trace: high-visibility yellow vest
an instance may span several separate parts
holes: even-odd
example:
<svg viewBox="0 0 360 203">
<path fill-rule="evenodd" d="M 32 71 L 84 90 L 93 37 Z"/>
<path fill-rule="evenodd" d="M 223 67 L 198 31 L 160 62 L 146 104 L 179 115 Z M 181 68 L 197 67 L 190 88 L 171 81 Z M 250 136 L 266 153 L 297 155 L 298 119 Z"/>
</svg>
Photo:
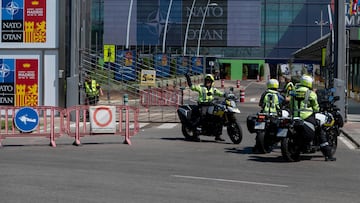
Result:
<svg viewBox="0 0 360 203">
<path fill-rule="evenodd" d="M 208 89 L 203 85 L 192 85 L 191 88 L 191 90 L 196 91 L 199 93 L 198 100 L 199 103 L 208 102 L 210 102 L 214 100 L 214 96 L 222 96 L 225 94 L 216 88 L 212 87 Z"/>
<path fill-rule="evenodd" d="M 303 86 L 299 86 L 301 87 L 296 88 L 294 93 L 296 94 L 291 98 L 291 105 L 293 113 L 294 116 L 299 117 L 303 119 L 307 118 L 315 112 L 319 112 L 319 105 L 317 100 L 317 96 L 315 92 L 310 90 L 309 88 Z"/>
<path fill-rule="evenodd" d="M 99 95 L 99 91 L 97 87 L 97 83 L 96 80 L 92 80 L 90 85 L 89 83 L 85 81 L 85 91 L 87 95 L 92 96 L 97 96 Z"/>
</svg>

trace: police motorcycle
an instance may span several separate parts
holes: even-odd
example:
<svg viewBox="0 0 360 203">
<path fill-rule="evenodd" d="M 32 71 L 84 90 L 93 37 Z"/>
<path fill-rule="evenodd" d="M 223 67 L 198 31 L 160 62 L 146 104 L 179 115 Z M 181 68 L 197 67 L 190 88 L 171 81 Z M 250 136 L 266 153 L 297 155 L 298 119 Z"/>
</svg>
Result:
<svg viewBox="0 0 360 203">
<path fill-rule="evenodd" d="M 274 146 L 278 144 L 280 140 L 277 135 L 281 130 L 279 127 L 279 121 L 283 118 L 289 117 L 289 111 L 284 110 L 285 96 L 281 95 L 278 88 L 280 83 L 275 79 L 270 79 L 267 83 L 268 90 L 263 93 L 259 102 L 259 104 L 263 109 L 255 115 L 249 115 L 247 118 L 247 128 L 250 133 L 255 133 L 256 135 L 255 139 L 256 143 L 253 149 L 253 153 L 270 153 Z M 274 97 L 275 94 L 278 97 Z"/>
<path fill-rule="evenodd" d="M 282 156 L 288 161 L 293 162 L 300 161 L 300 154 L 306 154 L 315 153 L 320 150 L 320 139 L 319 134 L 321 129 L 325 132 L 329 145 L 332 149 L 331 150 L 331 154 L 334 155 L 337 147 L 337 138 L 340 134 L 340 128 L 343 127 L 343 120 L 339 111 L 339 109 L 334 103 L 339 100 L 338 96 L 333 97 L 331 96 L 326 99 L 320 99 L 319 103 L 320 107 L 320 112 L 315 114 L 315 117 L 318 123 L 316 129 L 314 138 L 310 144 L 311 145 L 304 143 L 303 138 L 303 129 L 305 124 L 303 120 L 299 117 L 293 117 L 282 120 L 279 124 L 283 129 L 283 133 L 277 135 L 282 138 L 281 144 L 281 148 Z"/>
<path fill-rule="evenodd" d="M 288 119 L 290 115 L 288 110 L 282 109 L 277 113 L 263 112 L 259 112 L 254 115 L 249 115 L 247 118 L 247 128 L 250 133 L 255 133 L 256 135 L 255 139 L 256 143 L 253 149 L 253 152 L 260 153 L 270 153 L 277 144 L 281 141 L 282 137 L 277 134 L 284 134 L 283 127 L 279 125 L 284 122 L 282 120 Z"/>
<path fill-rule="evenodd" d="M 182 125 L 182 133 L 186 140 L 195 140 L 199 135 L 212 136 L 221 135 L 224 126 L 226 126 L 228 136 L 234 144 L 240 144 L 243 138 L 242 129 L 235 115 L 240 113 L 240 111 L 236 104 L 238 99 L 233 93 L 233 88 L 230 88 L 230 92 L 226 94 L 226 96 L 223 100 L 219 100 L 219 98 L 215 98 L 213 102 L 210 102 L 207 112 L 205 117 L 201 116 L 200 109 L 198 105 L 190 105 L 188 104 L 179 106 L 177 113 Z M 197 119 L 200 119 L 200 122 L 197 122 Z M 193 126 L 195 122 L 197 125 Z"/>
<path fill-rule="evenodd" d="M 339 109 L 335 103 L 335 102 L 339 100 L 341 98 L 338 96 L 332 96 L 335 92 L 335 88 L 330 88 L 332 89 L 328 89 L 318 90 L 317 92 L 320 109 L 320 112 L 331 117 L 332 115 L 333 119 L 333 123 L 330 124 L 332 125 L 324 126 L 324 130 L 328 136 L 328 139 L 330 144 L 332 148 L 332 154 L 336 154 L 335 153 L 337 146 L 337 138 L 340 134 L 340 128 L 342 128 L 344 124 L 344 121 L 340 112 L 340 107 Z"/>
</svg>

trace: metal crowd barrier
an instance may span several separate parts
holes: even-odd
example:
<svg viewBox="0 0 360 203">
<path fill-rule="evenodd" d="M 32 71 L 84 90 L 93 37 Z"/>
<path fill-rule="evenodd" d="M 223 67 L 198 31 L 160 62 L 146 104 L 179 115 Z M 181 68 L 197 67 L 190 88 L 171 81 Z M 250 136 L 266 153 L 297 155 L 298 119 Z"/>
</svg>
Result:
<svg viewBox="0 0 360 203">
<path fill-rule="evenodd" d="M 68 115 L 66 121 L 66 129 L 68 135 L 75 138 L 75 140 L 73 144 L 77 146 L 81 145 L 80 137 L 92 135 L 100 135 L 103 133 L 96 133 L 92 132 L 91 127 L 88 121 L 91 115 L 89 115 L 90 109 L 91 106 L 83 105 L 75 106 L 66 109 L 66 114 Z M 139 131 L 139 125 L 138 121 L 139 109 L 131 106 L 119 105 L 114 106 L 116 109 L 115 115 L 111 115 L 116 121 L 116 129 L 113 135 L 118 135 L 125 136 L 125 141 L 123 143 L 131 145 L 130 137 L 138 133 Z M 106 110 L 111 106 L 94 106 L 97 108 L 101 108 Z M 74 117 L 75 122 L 71 123 L 71 117 Z M 108 134 L 107 132 L 103 134 Z"/>
<path fill-rule="evenodd" d="M 42 106 L 30 107 L 38 113 L 39 119 L 38 127 L 30 132 L 23 132 L 16 127 L 14 123 L 15 116 L 17 111 L 23 107 L 5 106 L 0 106 L 0 122 L 2 125 L 0 128 L 0 148 L 2 140 L 8 137 L 45 137 L 50 139 L 50 146 L 56 147 L 55 137 L 56 138 L 62 135 L 67 135 L 75 138 L 74 145 L 81 145 L 80 137 L 95 135 L 104 135 L 110 133 L 94 133 L 89 122 L 90 120 L 89 110 L 91 106 L 82 105 L 65 108 L 48 106 Z M 122 105 L 117 105 L 112 107 L 116 109 L 115 114 L 110 116 L 115 120 L 116 128 L 112 134 L 126 137 L 124 143 L 131 145 L 130 137 L 138 133 L 139 131 L 139 122 L 138 124 L 139 109 L 135 107 Z M 111 106 L 93 106 L 96 110 L 96 108 L 107 111 Z M 106 126 L 107 122 L 99 125 L 101 126 Z"/>
<path fill-rule="evenodd" d="M 169 90 L 162 88 L 150 88 L 142 91 L 141 91 L 140 95 L 140 99 L 141 105 L 145 107 L 156 106 L 173 106 L 178 107 L 181 103 L 183 95 L 182 94 L 181 90 L 173 89 L 174 90 Z"/>
<path fill-rule="evenodd" d="M 31 107 L 39 114 L 39 123 L 36 129 L 31 132 L 22 132 L 15 126 L 14 121 L 15 115 L 17 110 L 22 107 L 4 106 L 0 106 L 0 122 L 5 126 L 0 128 L 0 147 L 2 140 L 8 137 L 46 137 L 50 139 L 50 146 L 56 147 L 55 138 L 63 134 L 65 130 L 63 121 L 64 115 L 64 110 L 63 108 L 48 106 L 41 106 Z M 60 126 L 55 127 L 57 124 Z M 56 121 L 60 121 L 58 124 Z"/>
</svg>

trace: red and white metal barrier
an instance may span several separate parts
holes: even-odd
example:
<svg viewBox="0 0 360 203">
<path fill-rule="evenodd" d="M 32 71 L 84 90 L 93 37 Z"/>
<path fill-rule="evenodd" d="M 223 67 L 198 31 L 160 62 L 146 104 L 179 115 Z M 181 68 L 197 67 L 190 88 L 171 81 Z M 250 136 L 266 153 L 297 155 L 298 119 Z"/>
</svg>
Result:
<svg viewBox="0 0 360 203">
<path fill-rule="evenodd" d="M 39 117 L 38 122 L 37 128 L 30 132 L 22 132 L 15 126 L 14 122 L 15 116 L 17 112 L 21 107 L 6 106 L 0 106 L 0 123 L 4 123 L 4 129 L 0 128 L 0 147 L 2 140 L 8 137 L 45 137 L 50 139 L 50 146 L 56 147 L 55 138 L 60 136 L 66 131 L 63 120 L 64 120 L 64 109 L 59 107 L 44 106 L 40 106 L 30 107 L 36 111 Z"/>
<path fill-rule="evenodd" d="M 39 121 L 30 132 L 22 132 L 14 122 L 15 117 L 22 107 L 4 106 L 0 106 L 0 123 L 3 123 L 3 128 L 0 127 L 0 147 L 1 145 L 1 141 L 8 137 L 45 137 L 50 139 L 50 146 L 56 147 L 55 138 L 56 138 L 62 135 L 67 135 L 75 138 L 74 145 L 80 145 L 80 137 L 84 136 L 109 134 L 109 132 L 103 133 L 98 131 L 94 133 L 94 127 L 107 129 L 110 124 L 110 120 L 114 122 L 114 129 L 113 134 L 118 135 L 125 136 L 125 140 L 124 143 L 131 145 L 130 137 L 139 132 L 139 125 L 138 120 L 139 112 L 139 108 L 124 105 L 114 106 L 93 106 L 81 105 L 72 107 L 66 109 L 58 107 L 42 106 L 31 107 L 31 111 L 36 111 L 38 119 L 31 118 L 27 118 L 22 121 L 27 122 Z M 89 114 L 89 109 L 93 110 L 90 115 Z M 113 108 L 113 112 L 109 110 Z"/>
<path fill-rule="evenodd" d="M 173 106 L 178 107 L 180 104 L 182 100 L 182 95 L 181 90 L 170 90 L 159 88 L 151 88 L 141 91 L 140 96 L 141 105 L 146 107 L 153 106 Z"/>
<path fill-rule="evenodd" d="M 139 132 L 139 125 L 138 121 L 139 109 L 134 107 L 124 105 L 110 106 L 94 106 L 95 111 L 90 111 L 90 106 L 82 105 L 71 107 L 66 110 L 68 115 L 66 124 L 67 134 L 70 136 L 76 138 L 73 144 L 77 146 L 81 145 L 80 137 L 94 135 L 109 134 L 109 132 L 103 133 L 95 133 L 93 127 L 94 126 L 98 125 L 102 127 L 111 127 L 111 122 L 115 121 L 115 127 L 113 133 L 114 135 L 118 135 L 125 136 L 124 143 L 131 145 L 130 137 L 134 135 Z M 106 115 L 105 121 L 101 121 L 99 115 L 101 111 L 104 111 Z M 109 109 L 113 108 L 117 109 L 114 112 Z M 74 118 L 74 122 L 71 122 L 71 118 Z M 90 121 L 94 123 L 90 123 Z"/>
</svg>

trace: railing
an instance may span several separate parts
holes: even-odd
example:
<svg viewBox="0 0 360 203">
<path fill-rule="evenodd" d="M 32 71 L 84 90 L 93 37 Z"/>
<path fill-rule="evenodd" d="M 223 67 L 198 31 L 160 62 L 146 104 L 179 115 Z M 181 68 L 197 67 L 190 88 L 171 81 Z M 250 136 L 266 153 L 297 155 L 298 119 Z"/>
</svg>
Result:
<svg viewBox="0 0 360 203">
<path fill-rule="evenodd" d="M 64 109 L 59 107 L 43 106 L 32 107 L 32 109 L 36 111 L 39 117 L 38 120 L 38 126 L 30 132 L 23 132 L 15 125 L 14 121 L 16 114 L 22 107 L 0 106 L 0 123 L 4 126 L 0 128 L 0 147 L 1 145 L 1 141 L 9 137 L 42 137 L 49 138 L 51 147 L 56 147 L 56 138 L 62 135 L 67 135 L 75 138 L 73 144 L 77 146 L 81 145 L 80 137 L 94 135 L 100 135 L 111 134 L 108 132 L 104 133 L 100 132 L 94 132 L 94 128 L 91 124 L 89 121 L 93 121 L 98 122 L 99 129 L 108 127 L 110 120 L 116 125 L 112 134 L 126 137 L 124 143 L 131 145 L 130 137 L 133 136 L 139 132 L 139 109 L 135 107 L 121 105 L 107 106 L 91 106 L 81 105 Z M 99 123 L 99 118 L 95 118 L 98 111 L 102 111 L 109 120 L 104 123 Z M 95 112 L 89 115 L 91 109 L 95 110 Z M 111 108 L 115 110 L 112 113 L 110 110 Z M 33 120 L 37 118 L 30 118 Z M 88 122 L 87 118 L 90 118 Z"/>
</svg>

